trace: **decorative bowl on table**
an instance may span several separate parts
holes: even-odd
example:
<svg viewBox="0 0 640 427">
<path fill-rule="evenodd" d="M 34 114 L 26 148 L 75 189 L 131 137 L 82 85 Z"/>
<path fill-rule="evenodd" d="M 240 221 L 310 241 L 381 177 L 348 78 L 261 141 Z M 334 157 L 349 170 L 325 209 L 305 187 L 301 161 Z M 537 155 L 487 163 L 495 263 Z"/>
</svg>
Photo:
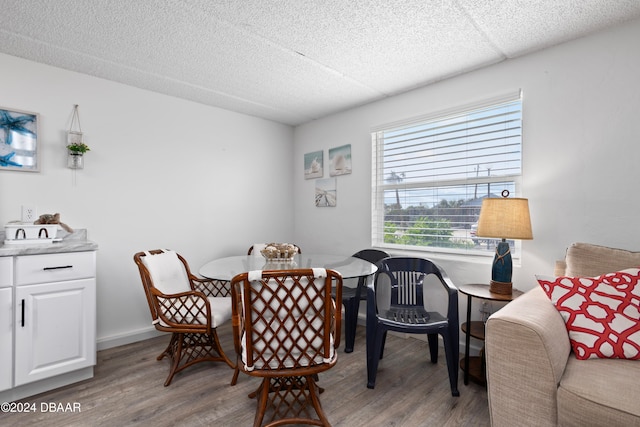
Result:
<svg viewBox="0 0 640 427">
<path fill-rule="evenodd" d="M 294 257 L 298 253 L 298 249 L 295 245 L 288 243 L 268 243 L 265 248 L 260 251 L 263 257 L 269 262 L 288 262 L 293 261 Z"/>
</svg>

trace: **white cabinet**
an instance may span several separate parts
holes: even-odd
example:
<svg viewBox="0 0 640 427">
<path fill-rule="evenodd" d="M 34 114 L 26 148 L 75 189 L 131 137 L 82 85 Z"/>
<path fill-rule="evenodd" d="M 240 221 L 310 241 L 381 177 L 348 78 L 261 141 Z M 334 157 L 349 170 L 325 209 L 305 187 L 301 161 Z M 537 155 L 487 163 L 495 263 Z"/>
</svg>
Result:
<svg viewBox="0 0 640 427">
<path fill-rule="evenodd" d="M 15 346 L 14 384 L 17 386 L 86 367 L 95 365 L 95 278 L 16 287 Z"/>
<path fill-rule="evenodd" d="M 9 317 L 5 318 L 4 310 L 0 310 L 0 328 L 8 321 L 11 325 L 9 333 L 14 335 L 6 341 L 12 349 L 12 369 L 10 373 L 11 400 L 77 381 L 80 372 L 91 377 L 96 360 L 96 251 L 54 253 L 0 258 L 0 270 L 4 270 L 7 258 L 12 261 L 13 288 L 0 288 L 0 304 L 4 306 L 6 297 L 13 304 L 8 309 Z M 7 370 L 3 369 L 0 375 L 0 392 L 2 388 L 3 375 Z M 5 329 L 1 329 L 0 341 L 5 340 Z M 2 291 L 9 291 L 8 298 Z M 3 356 L 0 352 L 0 362 Z"/>
<path fill-rule="evenodd" d="M 0 391 L 8 389 L 12 387 L 12 370 L 9 368 L 13 365 L 12 332 L 13 326 L 11 317 L 13 312 L 12 307 L 13 301 L 11 288 L 0 288 L 0 367 Z"/>
<path fill-rule="evenodd" d="M 13 291 L 12 287 L 13 283 L 13 259 L 10 257 L 0 257 L 0 391 L 6 390 L 12 388 L 12 375 L 13 357 Z"/>
</svg>

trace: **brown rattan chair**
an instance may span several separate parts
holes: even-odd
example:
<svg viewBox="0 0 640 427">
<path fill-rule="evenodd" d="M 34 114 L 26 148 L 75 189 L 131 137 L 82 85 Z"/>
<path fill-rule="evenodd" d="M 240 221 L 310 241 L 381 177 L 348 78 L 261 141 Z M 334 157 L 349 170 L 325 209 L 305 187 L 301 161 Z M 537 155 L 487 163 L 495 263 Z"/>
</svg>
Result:
<svg viewBox="0 0 640 427">
<path fill-rule="evenodd" d="M 253 427 L 261 426 L 264 419 L 268 420 L 266 426 L 290 424 L 330 425 L 319 401 L 319 391 L 316 384 L 317 374 L 334 366 L 337 360 L 337 349 L 340 339 L 341 311 L 332 298 L 332 281 L 336 284 L 337 301 L 341 301 L 342 277 L 336 271 L 321 269 L 299 269 L 274 271 L 255 271 L 237 275 L 231 280 L 234 339 L 238 368 L 249 375 L 263 378 L 261 385 L 256 392 L 248 396 L 258 396 L 258 404 Z"/>
<path fill-rule="evenodd" d="M 138 267 L 150 310 L 153 324 L 157 330 L 172 333 L 171 340 L 165 351 L 156 358 L 161 361 L 167 355 L 171 362 L 170 372 L 164 384 L 168 386 L 176 373 L 198 362 L 211 361 L 221 361 L 235 369 L 235 365 L 225 354 L 217 337 L 216 327 L 231 319 L 231 300 L 228 282 L 197 278 L 192 274 L 185 259 L 174 251 L 158 249 L 134 254 L 134 261 Z M 233 384 L 237 375 L 234 375 Z"/>
<path fill-rule="evenodd" d="M 266 247 L 267 244 L 263 243 L 257 243 L 251 246 L 250 246 L 248 250 L 247 255 L 251 255 L 257 252 L 258 257 L 260 255 L 259 252 Z M 301 253 L 301 248 L 297 245 L 293 245 L 298 249 L 298 253 Z"/>
</svg>

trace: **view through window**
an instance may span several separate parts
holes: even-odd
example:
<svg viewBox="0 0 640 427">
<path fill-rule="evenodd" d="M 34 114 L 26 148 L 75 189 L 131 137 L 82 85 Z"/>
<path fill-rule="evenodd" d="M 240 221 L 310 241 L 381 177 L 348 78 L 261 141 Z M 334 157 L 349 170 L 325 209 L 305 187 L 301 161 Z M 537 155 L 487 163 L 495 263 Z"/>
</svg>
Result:
<svg viewBox="0 0 640 427">
<path fill-rule="evenodd" d="M 509 190 L 511 198 L 519 195 L 522 153 L 522 100 L 519 92 L 510 96 L 453 112 L 376 130 L 372 133 L 373 149 L 373 171 L 372 244 L 378 247 L 434 250 L 442 252 L 493 253 L 496 240 L 479 238 L 475 233 L 482 202 L 485 197 L 500 197 L 503 190 Z M 514 255 L 517 256 L 517 247 L 513 247 Z"/>
</svg>

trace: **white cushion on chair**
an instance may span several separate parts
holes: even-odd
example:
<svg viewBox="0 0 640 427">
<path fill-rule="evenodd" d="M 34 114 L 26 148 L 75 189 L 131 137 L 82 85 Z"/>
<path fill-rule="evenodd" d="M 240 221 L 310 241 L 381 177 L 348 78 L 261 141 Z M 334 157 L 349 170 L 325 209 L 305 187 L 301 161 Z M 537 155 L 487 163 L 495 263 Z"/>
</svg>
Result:
<svg viewBox="0 0 640 427">
<path fill-rule="evenodd" d="M 206 297 L 209 301 L 211 310 L 211 327 L 216 328 L 232 318 L 232 304 L 231 297 Z M 197 316 L 195 320 L 191 314 L 190 316 L 186 308 L 179 309 L 179 315 L 176 317 L 182 317 L 185 324 L 197 324 L 206 325 L 207 321 L 206 317 L 202 314 Z M 169 326 L 160 317 L 156 322 L 163 326 Z M 189 296 L 189 298 L 197 298 L 193 296 Z"/>
<path fill-rule="evenodd" d="M 208 297 L 212 313 L 212 328 L 215 328 L 221 325 L 232 318 L 232 302 L 231 297 Z"/>
<path fill-rule="evenodd" d="M 165 294 L 174 294 L 191 291 L 190 281 L 183 264 L 175 251 L 166 250 L 162 253 L 154 255 L 146 252 L 144 257 L 141 257 L 142 262 L 148 270 L 153 282 L 153 286 L 161 292 Z"/>
</svg>

